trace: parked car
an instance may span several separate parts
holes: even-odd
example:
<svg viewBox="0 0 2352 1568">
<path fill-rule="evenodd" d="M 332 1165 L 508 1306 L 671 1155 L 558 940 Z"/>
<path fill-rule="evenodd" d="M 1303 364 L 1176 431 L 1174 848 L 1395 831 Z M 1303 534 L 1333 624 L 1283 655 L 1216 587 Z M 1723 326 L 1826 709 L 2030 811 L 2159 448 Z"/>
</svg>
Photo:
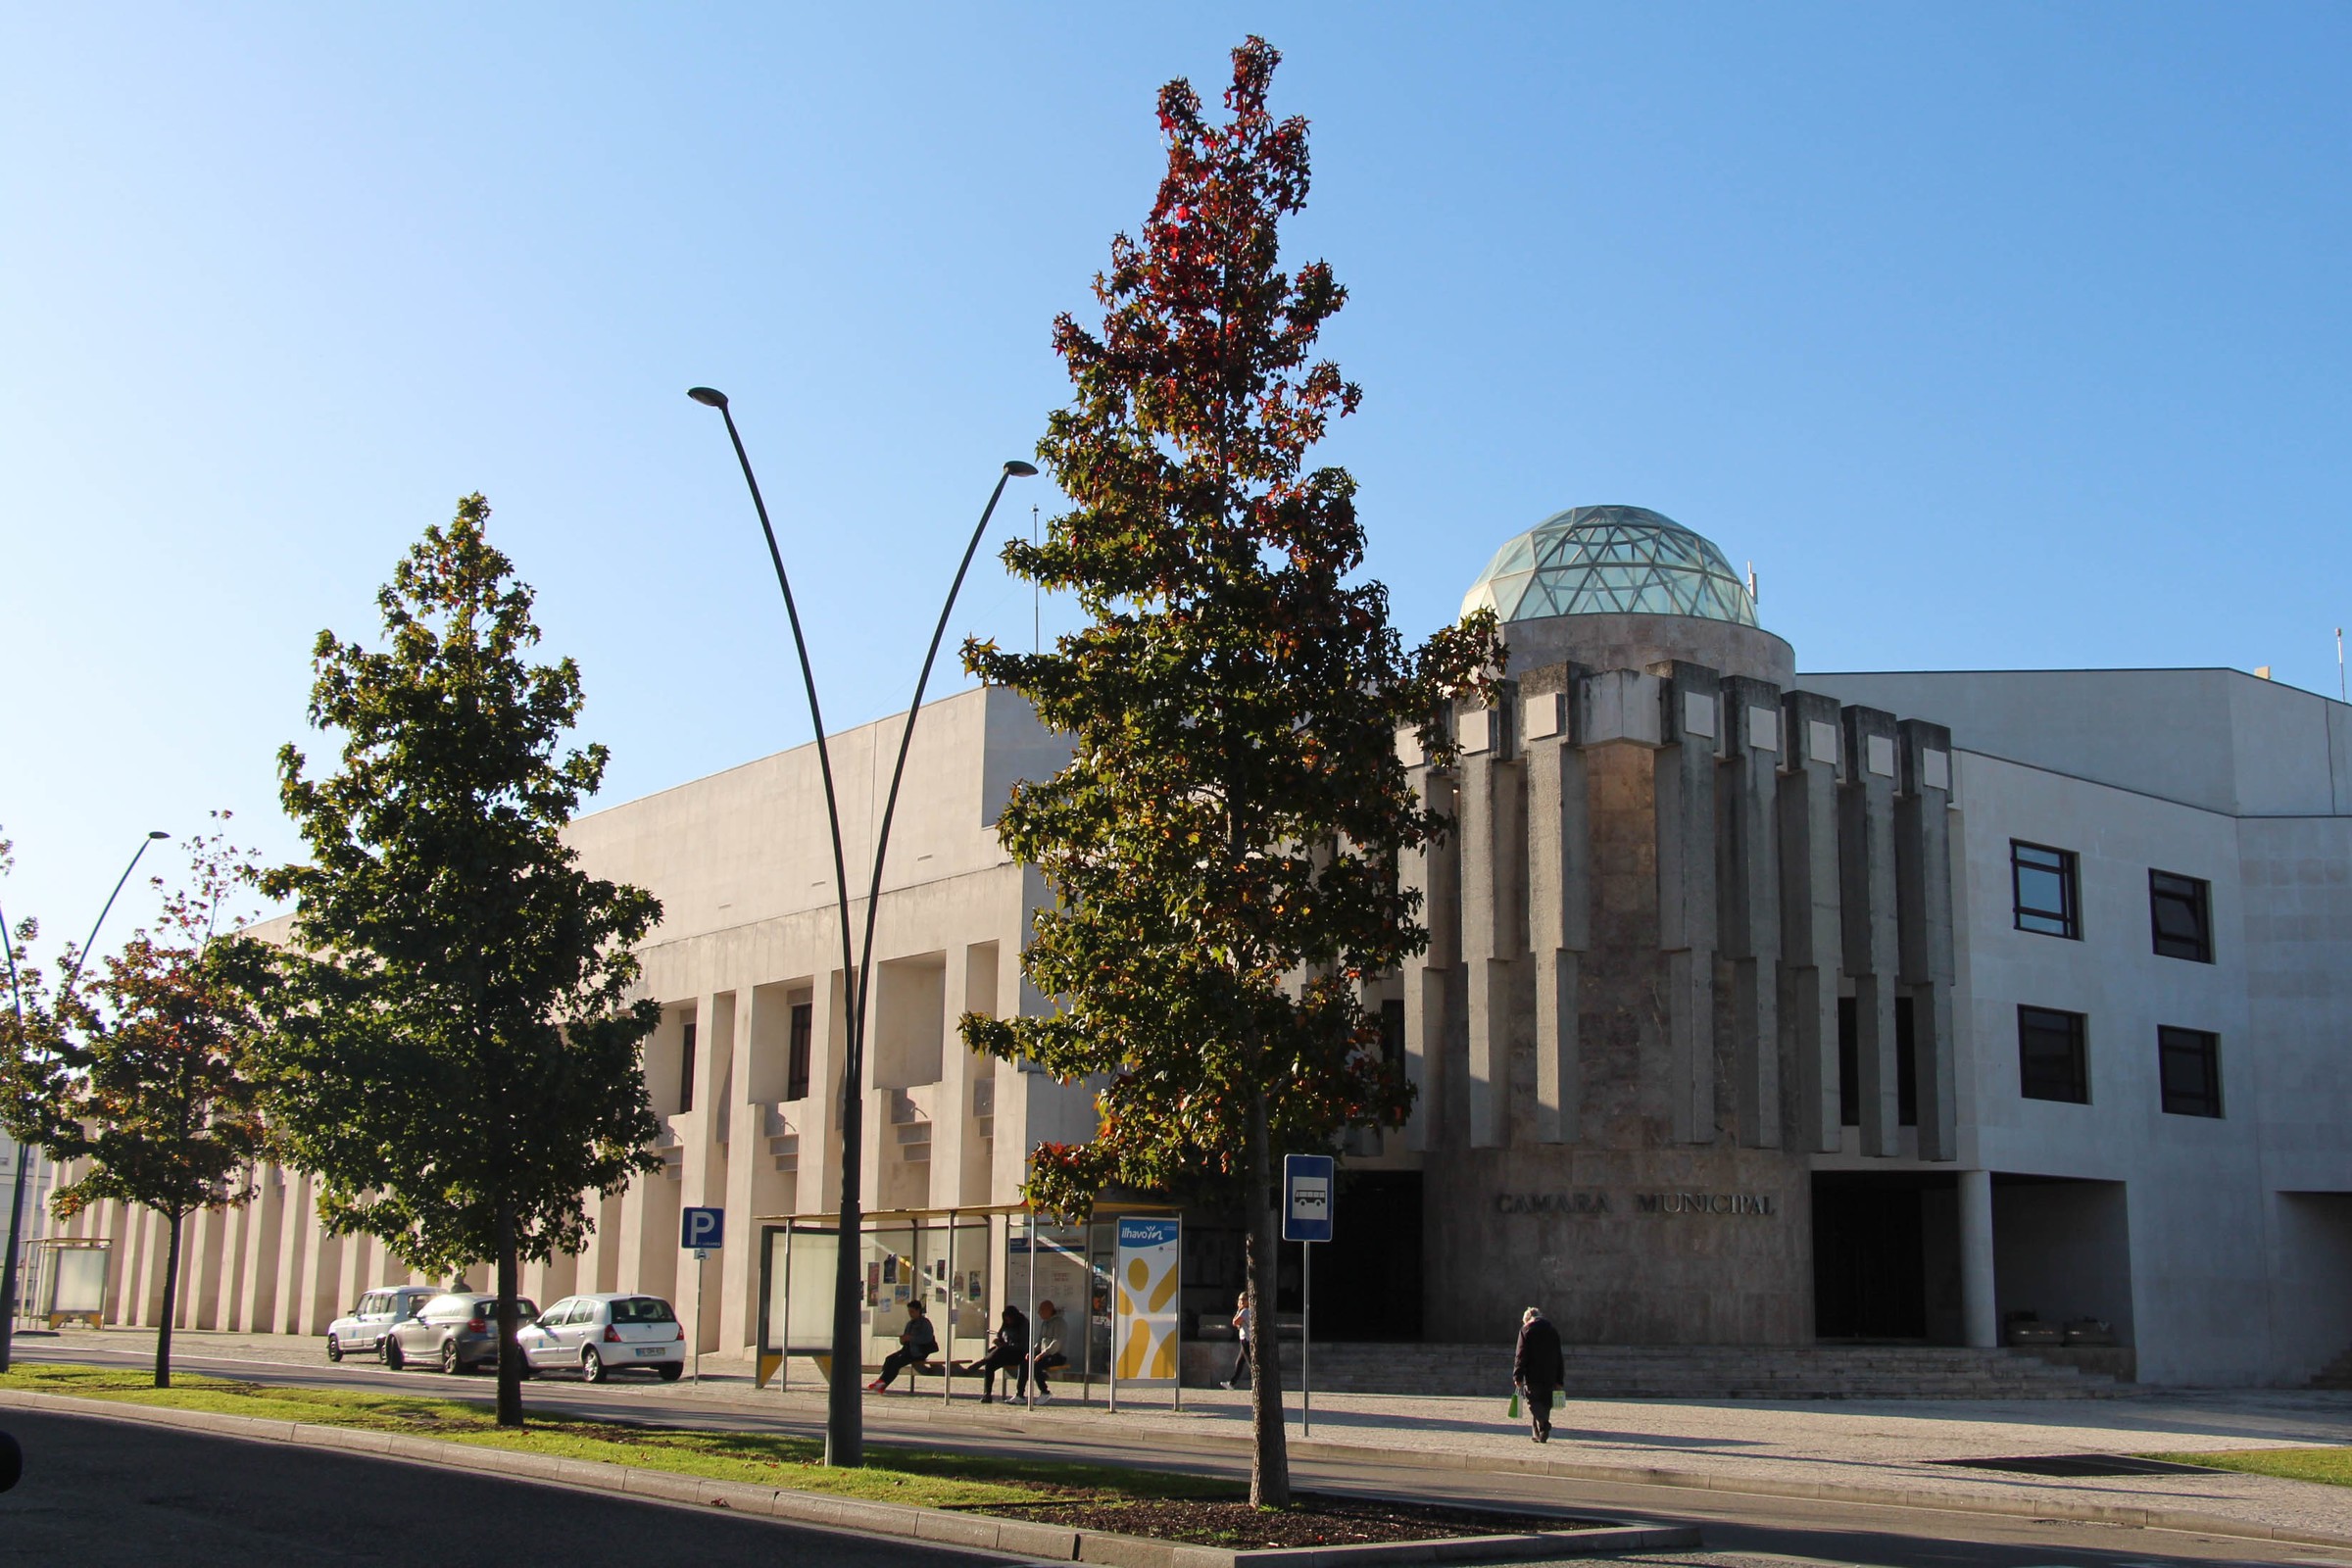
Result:
<svg viewBox="0 0 2352 1568">
<path fill-rule="evenodd" d="M 339 1361 L 347 1354 L 379 1351 L 394 1325 L 410 1317 L 427 1300 L 442 1293 L 435 1287 L 404 1286 L 378 1288 L 365 1294 L 349 1314 L 330 1323 L 326 1337 L 326 1354 L 329 1361 Z"/>
<path fill-rule="evenodd" d="M 574 1296 L 559 1301 L 517 1336 L 527 1369 L 537 1372 L 577 1371 L 587 1382 L 601 1382 L 614 1372 L 628 1368 L 652 1369 L 664 1381 L 677 1381 L 684 1369 L 687 1352 L 683 1330 L 668 1301 L 635 1293 Z"/>
<path fill-rule="evenodd" d="M 496 1367 L 498 1356 L 497 1298 L 494 1294 L 456 1292 L 433 1297 L 414 1315 L 394 1325 L 384 1344 L 385 1364 L 396 1371 L 413 1361 L 435 1363 L 444 1373 L 461 1374 L 481 1366 Z M 516 1298 L 517 1324 L 528 1324 L 538 1313 L 530 1299 Z"/>
</svg>

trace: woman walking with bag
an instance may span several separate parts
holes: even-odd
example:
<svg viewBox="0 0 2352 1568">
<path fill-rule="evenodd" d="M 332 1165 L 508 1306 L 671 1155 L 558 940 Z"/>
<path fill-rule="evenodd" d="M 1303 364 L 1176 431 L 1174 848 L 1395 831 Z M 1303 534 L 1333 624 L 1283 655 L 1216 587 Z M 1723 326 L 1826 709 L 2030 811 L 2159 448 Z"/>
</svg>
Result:
<svg viewBox="0 0 2352 1568">
<path fill-rule="evenodd" d="M 1550 1412 L 1554 1396 L 1563 1380 L 1564 1368 L 1560 1337 L 1539 1307 L 1529 1306 L 1524 1313 L 1514 1352 L 1513 1382 L 1527 1401 L 1534 1442 L 1546 1444 L 1551 1431 Z"/>
</svg>

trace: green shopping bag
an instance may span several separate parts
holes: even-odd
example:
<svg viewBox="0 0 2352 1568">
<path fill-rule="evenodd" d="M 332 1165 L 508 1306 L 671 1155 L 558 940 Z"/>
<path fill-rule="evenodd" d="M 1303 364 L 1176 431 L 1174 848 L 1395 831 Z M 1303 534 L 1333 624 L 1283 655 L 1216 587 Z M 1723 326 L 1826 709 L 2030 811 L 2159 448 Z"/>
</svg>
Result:
<svg viewBox="0 0 2352 1568">
<path fill-rule="evenodd" d="M 1521 1392 L 1515 1388 L 1508 1403 L 1507 1417 L 1515 1421 L 1521 1418 L 1522 1411 Z"/>
</svg>

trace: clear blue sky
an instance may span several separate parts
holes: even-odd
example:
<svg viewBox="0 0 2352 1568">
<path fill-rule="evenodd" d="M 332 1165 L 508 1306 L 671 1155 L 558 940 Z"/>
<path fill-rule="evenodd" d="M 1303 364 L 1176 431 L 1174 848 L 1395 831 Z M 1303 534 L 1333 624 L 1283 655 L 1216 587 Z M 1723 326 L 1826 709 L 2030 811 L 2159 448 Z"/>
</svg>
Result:
<svg viewBox="0 0 2352 1568">
<path fill-rule="evenodd" d="M 782 526 L 836 724 L 901 705 L 955 555 L 1001 458 L 1025 453 L 1064 389 L 1047 330 L 1148 204 L 1159 168 L 1152 95 L 1172 74 L 1220 84 L 1230 45 L 1256 28 L 1287 52 L 1276 102 L 1312 120 L 1317 188 L 1293 236 L 1353 289 L 1327 344 L 1368 395 L 1324 453 L 1359 477 L 1372 560 L 1409 635 L 1443 622 L 1499 540 L 1566 505 L 1630 501 L 1673 514 L 1761 572 L 1763 616 L 1811 668 L 2230 664 L 2334 692 L 2332 627 L 2352 617 L 2348 398 L 2352 8 L 2137 4 L 983 7 L 14 7 L 0 48 L 0 641 L 8 675 L 0 815 L 22 860 L 0 898 L 77 937 L 142 830 L 189 831 L 222 806 L 270 853 L 294 848 L 275 810 L 273 751 L 301 737 L 315 633 L 372 634 L 372 593 L 412 538 L 476 488 L 539 601 L 549 648 L 579 657 L 616 802 L 807 739 L 778 605 L 720 426 L 680 393 L 704 380 L 729 390 Z M 1032 602 L 989 563 L 956 626 L 1026 641 Z"/>
</svg>

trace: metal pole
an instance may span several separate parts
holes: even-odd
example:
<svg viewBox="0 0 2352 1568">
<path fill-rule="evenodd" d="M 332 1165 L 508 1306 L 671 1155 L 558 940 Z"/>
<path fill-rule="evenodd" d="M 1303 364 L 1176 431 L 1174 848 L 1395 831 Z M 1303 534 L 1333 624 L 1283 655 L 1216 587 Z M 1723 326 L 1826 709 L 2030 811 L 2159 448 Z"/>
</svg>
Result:
<svg viewBox="0 0 2352 1568">
<path fill-rule="evenodd" d="M 1034 1363 L 1039 1334 L 1036 1318 L 1036 1217 L 1032 1204 L 1026 1212 L 1025 1220 L 1028 1259 L 1027 1278 L 1028 1348 L 1024 1353 L 1032 1364 L 1023 1366 L 1023 1400 L 1025 1408 L 1033 1410 L 1035 1401 L 1035 1370 Z"/>
<path fill-rule="evenodd" d="M 1110 1259 L 1110 1285 L 1111 1326 L 1109 1349 L 1110 1360 L 1106 1370 L 1107 1392 L 1107 1408 L 1112 1413 L 1117 1412 L 1118 1365 L 1120 1349 L 1120 1307 L 1125 1295 L 1121 1274 L 1121 1262 L 1117 1224 L 1114 1219 Z"/>
<path fill-rule="evenodd" d="M 1302 1437 L 1311 1434 L 1311 1272 L 1312 1241 L 1302 1241 L 1301 1433 Z"/>
<path fill-rule="evenodd" d="M 694 1350 L 693 1381 L 699 1387 L 700 1342 L 704 1332 L 704 1302 L 707 1249 L 697 1249 L 696 1341 Z"/>
<path fill-rule="evenodd" d="M 956 1270 L 956 1211 L 951 1207 L 948 1216 L 947 1262 L 948 1266 L 948 1294 L 943 1353 L 943 1404 L 952 1404 L 955 1328 L 958 1315 L 960 1300 Z"/>
<path fill-rule="evenodd" d="M 18 1145 L 12 1188 L 6 1255 L 0 1263 L 0 1374 L 10 1370 L 13 1352 L 13 1335 L 18 1303 L 22 1224 L 31 1162 L 24 1146 Z M 170 835 L 153 830 L 142 839 L 95 921 L 91 933 L 70 968 L 62 990 L 71 991 L 110 910 L 149 844 Z M 24 1048 L 24 1019 L 21 984 L 14 949 L 15 936 L 0 911 L 0 948 L 6 955 L 17 1025 L 16 1051 Z"/>
<path fill-rule="evenodd" d="M 792 1348 L 791 1328 L 791 1276 L 794 1253 L 797 1250 L 794 1243 L 794 1222 L 792 1216 L 788 1216 L 785 1232 L 786 1248 L 784 1297 L 784 1326 L 778 1348 L 780 1356 L 779 1375 L 779 1393 L 789 1393 L 789 1365 Z"/>
<path fill-rule="evenodd" d="M 1174 1298 L 1176 1309 L 1174 1383 L 1173 1408 L 1181 1411 L 1183 1364 L 1183 1297 L 1182 1278 L 1183 1235 L 1182 1218 L 1179 1214 L 1179 1240 L 1175 1266 L 1176 1276 L 1176 1288 Z"/>
<path fill-rule="evenodd" d="M 847 1021 L 841 1111 L 843 1163 L 832 1343 L 834 1363 L 831 1371 L 824 1460 L 830 1466 L 857 1466 L 862 1463 L 862 1410 L 858 1375 L 861 1359 L 858 1343 L 857 1241 L 860 1233 L 858 1208 L 861 1145 L 860 1020 L 855 1009 Z M 834 853 L 845 996 L 855 983 L 849 889 L 838 804 L 826 734 L 803 630 L 768 513 L 724 395 L 708 388 L 695 388 L 689 397 L 720 411 L 756 508 L 785 604 L 811 716 Z"/>
</svg>

